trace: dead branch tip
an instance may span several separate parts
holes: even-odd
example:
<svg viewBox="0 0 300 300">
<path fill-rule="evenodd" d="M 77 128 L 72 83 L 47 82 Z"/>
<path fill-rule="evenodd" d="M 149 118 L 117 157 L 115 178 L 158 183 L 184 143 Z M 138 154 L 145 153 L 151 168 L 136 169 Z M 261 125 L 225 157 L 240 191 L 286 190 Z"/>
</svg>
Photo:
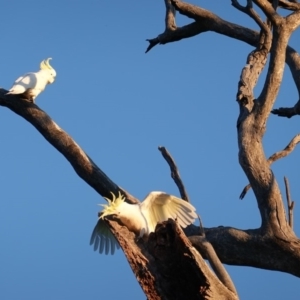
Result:
<svg viewBox="0 0 300 300">
<path fill-rule="evenodd" d="M 284 179 L 284 180 L 286 192 L 287 203 L 288 209 L 288 217 L 289 225 L 292 229 L 293 227 L 293 211 L 295 202 L 291 200 L 289 184 L 288 180 L 285 176 Z"/>
<path fill-rule="evenodd" d="M 158 149 L 161 153 L 164 158 L 167 162 L 170 168 L 171 172 L 171 176 L 178 188 L 182 199 L 187 200 L 185 201 L 190 202 L 189 198 L 183 183 L 179 174 L 179 172 L 174 160 L 166 148 L 162 146 L 159 146 Z"/>
<path fill-rule="evenodd" d="M 248 191 L 251 187 L 251 185 L 249 184 L 245 186 L 239 197 L 240 200 L 244 200 L 243 199 Z"/>
<path fill-rule="evenodd" d="M 146 41 L 150 42 L 149 43 L 149 44 L 145 52 L 146 53 L 148 53 L 152 48 L 158 44 L 159 44 L 159 42 L 158 38 L 155 38 L 151 39 L 147 39 Z"/>
</svg>

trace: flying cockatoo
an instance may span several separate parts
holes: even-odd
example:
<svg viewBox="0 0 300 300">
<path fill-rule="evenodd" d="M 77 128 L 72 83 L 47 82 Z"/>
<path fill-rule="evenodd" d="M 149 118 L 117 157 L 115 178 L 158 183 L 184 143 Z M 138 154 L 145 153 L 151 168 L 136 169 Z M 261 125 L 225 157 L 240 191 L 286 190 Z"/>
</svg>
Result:
<svg viewBox="0 0 300 300">
<path fill-rule="evenodd" d="M 43 60 L 40 64 L 40 71 L 36 72 L 27 73 L 16 80 L 11 88 L 7 94 L 24 94 L 26 98 L 27 98 L 32 102 L 34 102 L 35 98 L 44 90 L 47 84 L 51 84 L 54 82 L 56 75 L 56 71 L 50 66 L 49 62 L 50 58 Z"/>
<path fill-rule="evenodd" d="M 169 218 L 176 219 L 180 226 L 184 228 L 194 222 L 197 217 L 196 210 L 190 203 L 171 195 L 162 192 L 154 191 L 147 195 L 143 202 L 136 204 L 130 204 L 125 202 L 125 198 L 121 194 L 117 197 L 112 193 L 113 198 L 112 200 L 105 198 L 108 202 L 108 205 L 102 205 L 104 208 L 100 214 L 100 216 L 91 236 L 90 243 L 94 245 L 94 250 L 100 250 L 98 252 L 107 254 L 109 253 L 114 254 L 116 248 L 120 247 L 117 241 L 112 234 L 108 225 L 104 219 L 105 216 L 116 215 L 116 218 L 131 231 L 140 237 L 148 235 L 155 230 L 157 223 L 168 220 Z"/>
</svg>

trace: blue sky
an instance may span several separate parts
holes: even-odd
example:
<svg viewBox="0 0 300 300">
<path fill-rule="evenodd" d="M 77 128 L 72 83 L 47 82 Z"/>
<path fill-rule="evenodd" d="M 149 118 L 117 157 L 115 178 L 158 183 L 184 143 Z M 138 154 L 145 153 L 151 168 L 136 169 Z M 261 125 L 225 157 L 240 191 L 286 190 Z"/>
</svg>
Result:
<svg viewBox="0 0 300 300">
<path fill-rule="evenodd" d="M 206 33 L 188 40 L 156 47 L 147 54 L 143 53 L 148 45 L 145 39 L 155 37 L 164 30 L 164 1 L 14 1 L 2 2 L 1 31 L 2 38 L 1 73 L 1 87 L 8 89 L 17 77 L 28 71 L 37 71 L 41 60 L 50 57 L 57 74 L 56 82 L 37 98 L 37 104 L 50 115 L 59 126 L 66 130 L 110 178 L 141 200 L 151 191 L 156 190 L 178 195 L 178 191 L 170 176 L 168 167 L 156 147 L 166 146 L 176 161 L 192 202 L 201 216 L 206 227 L 231 226 L 243 229 L 260 227 L 260 217 L 252 190 L 242 202 L 238 197 L 247 180 L 238 163 L 236 125 L 238 110 L 235 98 L 239 76 L 251 47 L 237 41 L 211 33 Z M 1 138 L 0 173 L 0 227 L 1 247 L 0 298 L 4 300 L 34 299 L 146 299 L 121 250 L 113 256 L 98 255 L 89 245 L 89 238 L 97 219 L 98 203 L 104 203 L 103 199 L 76 175 L 69 163 L 28 123 L 2 106 L 0 113 Z M 235 283 L 241 299 L 272 299 L 298 299 L 299 279 L 290 275 L 245 267 L 226 266 Z M 299 133 L 299 118 L 286 119 L 270 116 L 264 141 L 266 157 L 284 148 L 293 136 Z M 295 213 L 295 233 L 300 234 L 299 187 L 298 181 L 300 149 L 296 149 L 290 156 L 275 163 L 272 168 L 284 193 L 283 176 L 287 176 L 290 182 L 292 197 L 296 200 Z M 204 8 L 211 9 L 226 20 L 257 28 L 249 18 L 232 8 L 229 1 L 206 1 Z M 276 106 L 291 106 L 297 101 L 298 95 L 287 68 Z M 291 40 L 290 45 L 300 50 L 299 32 Z M 186 24 L 189 20 L 179 16 L 177 25 Z M 256 89 L 257 94 L 263 84 L 261 79 Z"/>
</svg>

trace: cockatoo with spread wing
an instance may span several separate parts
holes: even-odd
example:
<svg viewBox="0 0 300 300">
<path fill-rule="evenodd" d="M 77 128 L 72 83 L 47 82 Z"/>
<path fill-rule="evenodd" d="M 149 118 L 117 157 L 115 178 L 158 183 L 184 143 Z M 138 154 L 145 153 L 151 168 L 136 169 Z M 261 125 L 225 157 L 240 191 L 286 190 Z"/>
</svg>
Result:
<svg viewBox="0 0 300 300">
<path fill-rule="evenodd" d="M 112 194 L 113 198 L 112 200 L 105 198 L 108 202 L 108 205 L 102 205 L 104 208 L 92 233 L 90 244 L 94 246 L 94 250 L 100 250 L 98 252 L 107 254 L 109 253 L 114 254 L 116 248 L 120 247 L 117 241 L 111 232 L 109 227 L 104 218 L 109 215 L 116 215 L 116 218 L 131 231 L 140 237 L 148 235 L 155 230 L 157 223 L 168 220 L 169 218 L 176 219 L 179 225 L 184 228 L 194 222 L 197 217 L 196 210 L 190 203 L 171 195 L 161 192 L 150 192 L 144 200 L 143 202 L 136 204 L 130 204 L 126 202 L 124 197 L 119 193 L 118 197 Z"/>
<path fill-rule="evenodd" d="M 16 80 L 11 88 L 7 94 L 24 94 L 26 98 L 33 102 L 38 95 L 44 90 L 47 84 L 51 84 L 54 82 L 56 75 L 56 71 L 50 66 L 49 62 L 50 58 L 43 60 L 40 64 L 40 71 L 36 72 L 27 73 Z"/>
</svg>

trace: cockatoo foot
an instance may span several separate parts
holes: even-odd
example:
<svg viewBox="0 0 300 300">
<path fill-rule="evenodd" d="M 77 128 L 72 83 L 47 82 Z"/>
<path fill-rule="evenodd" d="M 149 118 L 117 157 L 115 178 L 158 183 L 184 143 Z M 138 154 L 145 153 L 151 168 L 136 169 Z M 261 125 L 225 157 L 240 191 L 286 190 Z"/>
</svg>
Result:
<svg viewBox="0 0 300 300">
<path fill-rule="evenodd" d="M 34 100 L 35 99 L 29 98 L 25 96 L 26 97 L 21 97 L 21 99 L 27 101 L 31 103 L 35 103 Z"/>
</svg>

